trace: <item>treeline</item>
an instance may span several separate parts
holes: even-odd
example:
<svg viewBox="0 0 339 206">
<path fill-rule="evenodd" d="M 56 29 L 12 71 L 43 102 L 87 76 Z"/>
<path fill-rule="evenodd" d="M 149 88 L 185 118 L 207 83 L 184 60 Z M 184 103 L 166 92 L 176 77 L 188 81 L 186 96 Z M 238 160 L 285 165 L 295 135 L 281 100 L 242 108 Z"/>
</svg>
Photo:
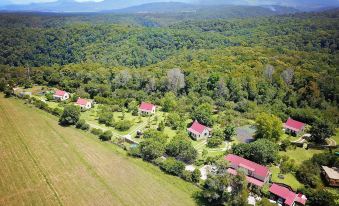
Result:
<svg viewBox="0 0 339 206">
<path fill-rule="evenodd" d="M 134 102 L 149 101 L 162 106 L 168 112 L 177 113 L 170 116 L 174 118 L 179 115 L 182 119 L 199 116 L 209 116 L 201 121 L 209 126 L 216 122 L 222 125 L 226 125 L 231 121 L 240 117 L 254 119 L 258 113 L 267 112 L 274 114 L 285 121 L 289 116 L 306 123 L 311 124 L 320 118 L 335 124 L 339 123 L 337 106 L 338 100 L 338 90 L 335 63 L 326 58 L 328 54 L 288 51 L 281 53 L 263 48 L 232 47 L 221 50 L 200 50 L 193 53 L 187 50 L 163 62 L 137 70 L 118 67 L 109 68 L 99 64 L 88 63 L 84 64 L 72 64 L 65 66 L 41 67 L 18 67 L 14 69 L 8 66 L 1 66 L 0 86 L 4 89 L 8 83 L 12 87 L 19 85 L 29 87 L 35 84 L 51 86 L 66 90 L 84 98 L 91 98 L 100 103 L 125 107 Z M 202 115 L 198 113 L 203 111 L 208 115 Z M 217 117 L 213 116 L 214 111 L 218 113 Z"/>
<path fill-rule="evenodd" d="M 286 49 L 309 51 L 318 51 L 335 54 L 338 49 L 339 36 L 338 32 L 339 28 L 339 10 L 332 10 L 327 12 L 317 13 L 299 13 L 290 15 L 243 19 L 241 20 L 218 20 L 190 21 L 182 22 L 170 26 L 170 28 L 177 29 L 188 29 L 203 32 L 208 34 L 213 33 L 220 33 L 232 40 L 238 41 L 242 46 L 252 46 L 259 45 L 272 48 L 281 49 L 288 48 Z"/>
<path fill-rule="evenodd" d="M 146 23 L 142 17 L 131 16 L 130 19 L 120 21 L 121 16 L 90 15 L 81 17 L 69 15 L 62 16 L 58 15 L 48 16 L 1 14 L 0 47 L 0 64 L 15 66 L 50 66 L 54 64 L 65 65 L 72 63 L 97 62 L 107 66 L 125 66 L 133 68 L 142 67 L 160 62 L 184 50 L 211 49 L 223 48 L 231 46 L 260 46 L 272 48 L 283 53 L 287 49 L 320 52 L 335 55 L 338 49 L 338 38 L 339 21 L 338 12 L 329 11 L 324 13 L 308 14 L 298 14 L 290 16 L 276 16 L 251 19 L 231 20 L 214 20 L 202 21 L 194 20 L 175 24 L 169 27 L 157 28 L 140 27 L 135 25 L 142 25 L 153 24 L 152 20 Z M 105 20 L 112 18 L 111 22 Z M 95 20 L 90 20 L 92 16 Z"/>
</svg>

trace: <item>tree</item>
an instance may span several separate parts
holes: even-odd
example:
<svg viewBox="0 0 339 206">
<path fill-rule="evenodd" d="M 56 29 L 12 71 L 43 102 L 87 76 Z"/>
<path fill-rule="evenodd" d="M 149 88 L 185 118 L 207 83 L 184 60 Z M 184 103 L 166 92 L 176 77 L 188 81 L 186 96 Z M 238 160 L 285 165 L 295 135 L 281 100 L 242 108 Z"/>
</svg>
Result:
<svg viewBox="0 0 339 206">
<path fill-rule="evenodd" d="M 310 160 L 306 160 L 300 165 L 298 171 L 297 169 L 296 175 L 297 179 L 304 184 L 314 188 L 319 185 L 321 185 L 320 174 L 320 168 Z"/>
<path fill-rule="evenodd" d="M 160 140 L 163 138 L 148 138 L 140 143 L 140 149 L 141 157 L 145 160 L 150 161 L 160 157 L 165 153 L 165 141 Z"/>
<path fill-rule="evenodd" d="M 241 143 L 233 146 L 232 149 L 233 154 L 234 154 L 238 155 L 255 162 L 261 164 L 268 165 L 266 164 L 272 163 L 276 161 L 278 157 L 279 148 L 277 144 L 266 139 L 260 139 L 255 141 L 248 144 L 246 143 Z"/>
<path fill-rule="evenodd" d="M 115 124 L 115 128 L 120 131 L 126 131 L 130 129 L 132 125 L 132 122 L 128 120 L 124 120 L 120 121 Z"/>
<path fill-rule="evenodd" d="M 294 75 L 294 70 L 289 68 L 285 70 L 281 73 L 281 76 L 285 83 L 288 85 L 292 84 L 293 79 Z"/>
<path fill-rule="evenodd" d="M 112 136 L 113 136 L 113 135 L 112 131 L 108 130 L 106 131 L 101 134 L 100 133 L 99 139 L 103 141 L 110 141 Z"/>
<path fill-rule="evenodd" d="M 172 91 L 176 94 L 177 94 L 179 90 L 183 89 L 185 86 L 185 76 L 181 71 L 179 68 L 175 68 L 170 70 L 167 72 L 167 84 L 168 82 L 167 86 L 168 90 Z"/>
<path fill-rule="evenodd" d="M 329 190 L 325 188 L 314 189 L 310 188 L 306 188 L 302 190 L 302 193 L 306 195 L 307 197 L 307 204 L 311 206 L 330 206 L 338 205 L 337 200 L 339 199 L 339 195 L 336 193 Z"/>
<path fill-rule="evenodd" d="M 233 135 L 235 135 L 235 127 L 232 125 L 227 125 L 224 130 L 224 138 L 226 141 L 230 141 Z"/>
<path fill-rule="evenodd" d="M 107 110 L 108 109 L 103 109 L 99 112 L 98 119 L 98 120 L 100 124 L 105 124 L 107 126 L 113 126 L 113 114 L 112 112 Z"/>
<path fill-rule="evenodd" d="M 207 126 L 212 126 L 213 124 L 213 116 L 212 118 L 213 111 L 213 107 L 211 104 L 207 103 L 204 103 L 196 107 L 192 113 L 192 119 L 194 119 L 198 121 L 198 122 Z"/>
<path fill-rule="evenodd" d="M 280 140 L 279 139 L 282 134 L 282 124 L 280 118 L 277 117 L 271 114 L 263 113 L 259 115 L 256 120 L 256 132 L 255 137 L 258 139 L 262 138 L 264 139 L 268 139 L 274 141 Z"/>
<path fill-rule="evenodd" d="M 74 125 L 79 121 L 80 115 L 80 108 L 74 105 L 68 105 L 66 106 L 65 106 L 64 110 L 59 120 L 59 123 L 62 125 L 66 126 L 70 125 Z"/>
<path fill-rule="evenodd" d="M 190 140 L 186 136 L 182 135 L 178 135 L 174 137 L 166 147 L 166 153 L 170 156 L 174 157 L 179 160 L 183 161 L 187 163 L 191 163 L 196 159 L 198 154 L 196 150 L 192 145 Z"/>
<path fill-rule="evenodd" d="M 310 141 L 320 144 L 325 143 L 325 140 L 331 136 L 334 135 L 334 126 L 328 122 L 323 120 L 317 120 L 312 126 L 310 131 L 311 135 Z"/>
<path fill-rule="evenodd" d="M 200 181 L 201 173 L 199 169 L 194 169 L 194 171 L 192 173 L 192 182 L 198 183 Z"/>
<path fill-rule="evenodd" d="M 76 123 L 76 128 L 84 130 L 89 130 L 90 127 L 89 124 L 86 123 L 85 120 L 81 119 Z"/>
<path fill-rule="evenodd" d="M 179 161 L 172 157 L 169 157 L 164 161 L 160 163 L 160 168 L 167 172 L 167 173 L 175 175 L 180 176 L 185 168 L 185 164 L 183 162 Z"/>
<path fill-rule="evenodd" d="M 164 112 L 168 112 L 173 111 L 175 110 L 177 106 L 176 97 L 174 93 L 172 92 L 167 92 L 164 96 L 164 98 L 162 100 L 162 105 L 163 105 L 162 109 Z"/>
</svg>

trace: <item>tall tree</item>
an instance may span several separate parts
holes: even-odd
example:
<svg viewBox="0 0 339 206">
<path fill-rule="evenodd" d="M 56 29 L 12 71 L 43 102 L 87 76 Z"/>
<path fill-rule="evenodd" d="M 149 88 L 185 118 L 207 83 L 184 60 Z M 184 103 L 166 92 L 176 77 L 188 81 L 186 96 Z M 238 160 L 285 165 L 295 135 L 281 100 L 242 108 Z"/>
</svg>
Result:
<svg viewBox="0 0 339 206">
<path fill-rule="evenodd" d="M 282 134 L 282 123 L 279 117 L 277 117 L 271 114 L 263 113 L 259 115 L 258 116 L 256 120 L 256 132 L 255 137 L 258 139 L 262 138 L 267 139 L 271 139 L 269 140 L 275 141 L 279 140 L 279 139 Z"/>
</svg>

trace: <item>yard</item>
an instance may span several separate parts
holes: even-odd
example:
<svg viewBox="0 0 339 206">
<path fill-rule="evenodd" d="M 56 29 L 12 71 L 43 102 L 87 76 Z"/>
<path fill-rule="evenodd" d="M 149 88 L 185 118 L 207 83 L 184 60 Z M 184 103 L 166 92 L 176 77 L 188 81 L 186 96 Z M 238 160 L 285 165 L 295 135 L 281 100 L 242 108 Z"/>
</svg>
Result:
<svg viewBox="0 0 339 206">
<path fill-rule="evenodd" d="M 112 144 L 100 142 L 96 137 L 88 133 L 72 128 L 65 128 L 58 125 L 57 118 L 53 116 L 15 99 L 6 99 L 0 96 L 0 149 L 1 153 L 0 160 L 1 164 L 0 177 L 0 205 L 195 205 L 196 203 L 192 197 L 193 193 L 199 190 L 195 186 L 176 177 L 164 174 L 160 169 L 139 159 L 127 157 L 124 152 Z"/>
<path fill-rule="evenodd" d="M 295 190 L 296 190 L 302 187 L 303 186 L 296 178 L 292 173 L 283 174 L 284 179 L 279 178 L 278 176 L 280 173 L 280 169 L 278 167 L 274 166 L 270 167 L 270 169 L 272 173 L 272 182 L 282 183 L 286 184 L 290 186 Z"/>
<path fill-rule="evenodd" d="M 282 151 L 278 153 L 281 155 L 287 155 L 290 159 L 294 159 L 296 163 L 296 164 L 300 165 L 304 160 L 308 160 L 308 159 L 312 158 L 313 155 L 316 154 L 324 152 L 324 150 L 309 149 L 307 150 L 303 148 L 297 147 L 294 149 L 290 149 L 286 152 Z"/>
</svg>

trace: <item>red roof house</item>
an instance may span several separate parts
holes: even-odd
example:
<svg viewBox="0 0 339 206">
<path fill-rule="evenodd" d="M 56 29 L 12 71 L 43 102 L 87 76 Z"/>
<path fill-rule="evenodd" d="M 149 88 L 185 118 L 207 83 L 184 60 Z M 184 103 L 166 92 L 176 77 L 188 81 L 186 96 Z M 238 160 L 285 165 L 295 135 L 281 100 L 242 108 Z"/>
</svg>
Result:
<svg viewBox="0 0 339 206">
<path fill-rule="evenodd" d="M 196 119 L 191 126 L 191 127 L 187 129 L 189 133 L 194 139 L 198 139 L 210 136 L 211 128 L 208 127 L 199 123 Z"/>
<path fill-rule="evenodd" d="M 305 127 L 305 124 L 301 122 L 291 119 L 293 118 L 288 118 L 288 119 L 284 125 L 284 127 L 286 131 L 286 132 L 291 133 L 297 134 L 303 131 Z"/>
<path fill-rule="evenodd" d="M 240 169 L 244 171 L 246 175 L 246 178 L 248 182 L 260 187 L 261 187 L 269 180 L 270 176 L 270 172 L 268 168 L 266 167 L 246 159 L 236 155 L 232 154 L 229 154 L 224 158 L 231 163 L 230 168 L 228 168 L 227 172 L 231 174 L 236 175 L 237 174 L 237 170 Z"/>
<path fill-rule="evenodd" d="M 156 109 L 156 106 L 150 103 L 144 102 L 142 102 L 139 107 L 139 113 L 144 114 L 154 114 Z"/>
<path fill-rule="evenodd" d="M 92 102 L 89 100 L 84 99 L 80 98 L 79 97 L 76 103 L 76 105 L 80 106 L 82 109 L 90 109 L 92 106 Z"/>
<path fill-rule="evenodd" d="M 305 204 L 307 200 L 306 196 L 300 193 L 298 194 L 295 193 L 288 188 L 277 184 L 273 183 L 270 188 L 269 190 L 271 194 L 271 199 L 275 200 L 278 203 L 282 205 L 291 206 L 298 204 L 305 205 Z"/>
<path fill-rule="evenodd" d="M 53 97 L 56 101 L 57 100 L 63 101 L 69 99 L 69 93 L 65 91 L 59 90 L 58 90 L 54 93 Z"/>
</svg>

